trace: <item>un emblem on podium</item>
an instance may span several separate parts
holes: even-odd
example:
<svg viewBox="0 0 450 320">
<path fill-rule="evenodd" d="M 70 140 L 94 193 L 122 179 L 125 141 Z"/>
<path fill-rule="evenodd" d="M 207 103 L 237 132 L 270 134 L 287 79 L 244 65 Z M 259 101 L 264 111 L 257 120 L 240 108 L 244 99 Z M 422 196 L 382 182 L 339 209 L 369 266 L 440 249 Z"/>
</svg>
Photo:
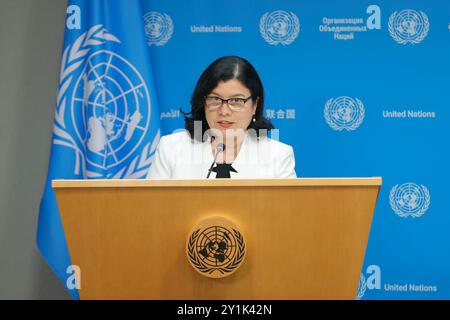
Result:
<svg viewBox="0 0 450 320">
<path fill-rule="evenodd" d="M 244 238 L 238 227 L 234 223 L 227 219 L 220 217 L 211 217 L 202 221 L 195 226 L 188 237 L 187 246 L 187 256 L 190 263 L 195 270 L 206 277 L 213 278 L 222 278 L 230 275 L 236 271 L 241 265 L 245 257 L 246 249 Z"/>
</svg>

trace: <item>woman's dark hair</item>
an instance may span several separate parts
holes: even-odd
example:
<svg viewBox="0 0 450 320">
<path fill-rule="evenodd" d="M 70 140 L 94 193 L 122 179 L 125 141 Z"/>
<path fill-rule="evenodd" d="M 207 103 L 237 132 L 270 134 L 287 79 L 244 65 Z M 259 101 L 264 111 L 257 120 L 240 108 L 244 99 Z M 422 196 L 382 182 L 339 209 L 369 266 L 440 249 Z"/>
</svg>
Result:
<svg viewBox="0 0 450 320">
<path fill-rule="evenodd" d="M 264 91 L 262 83 L 254 67 L 246 59 L 236 56 L 225 56 L 215 61 L 209 65 L 201 75 L 196 85 L 190 102 L 192 108 L 190 113 L 183 112 L 185 119 L 185 127 L 189 132 L 192 139 L 200 137 L 194 137 L 194 121 L 202 121 L 202 133 L 201 140 L 205 132 L 210 129 L 205 117 L 205 97 L 212 92 L 219 82 L 226 81 L 234 79 L 238 80 L 249 89 L 253 101 L 257 101 L 257 106 L 255 114 L 255 122 L 252 121 L 247 129 L 255 129 L 250 131 L 258 136 L 267 134 L 267 132 L 274 128 L 273 124 L 263 116 L 264 104 Z"/>
</svg>

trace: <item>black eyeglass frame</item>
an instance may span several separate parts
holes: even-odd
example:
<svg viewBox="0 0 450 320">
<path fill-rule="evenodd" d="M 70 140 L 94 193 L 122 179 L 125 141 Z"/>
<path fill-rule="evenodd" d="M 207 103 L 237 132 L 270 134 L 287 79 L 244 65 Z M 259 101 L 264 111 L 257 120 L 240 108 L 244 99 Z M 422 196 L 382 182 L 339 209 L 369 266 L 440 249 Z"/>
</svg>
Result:
<svg viewBox="0 0 450 320">
<path fill-rule="evenodd" d="M 212 108 L 212 110 L 220 108 L 224 103 L 225 102 L 230 109 L 234 111 L 241 110 L 250 99 L 253 99 L 253 96 L 250 96 L 246 98 L 234 97 L 227 99 L 223 99 L 217 96 L 206 96 L 204 97 L 205 101 L 205 107 L 211 110 Z M 215 107 L 211 107 L 207 105 L 206 100 L 209 98 L 214 98 L 222 101 L 221 102 L 220 104 L 219 104 Z M 232 107 L 229 103 L 230 100 L 234 100 L 232 99 L 238 99 L 243 101 L 243 106 L 239 108 Z"/>
</svg>

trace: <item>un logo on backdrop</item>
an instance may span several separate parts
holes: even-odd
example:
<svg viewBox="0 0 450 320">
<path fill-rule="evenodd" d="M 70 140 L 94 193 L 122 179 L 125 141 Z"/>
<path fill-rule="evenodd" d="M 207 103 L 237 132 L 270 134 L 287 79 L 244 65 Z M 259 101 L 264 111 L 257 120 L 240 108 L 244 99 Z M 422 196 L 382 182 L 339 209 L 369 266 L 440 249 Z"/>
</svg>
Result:
<svg viewBox="0 0 450 320">
<path fill-rule="evenodd" d="M 326 121 L 331 128 L 337 131 L 345 130 L 350 131 L 356 130 L 362 123 L 365 115 L 365 109 L 363 103 L 359 99 L 355 98 L 355 99 L 346 96 L 342 96 L 335 99 L 333 98 L 329 99 L 326 104 L 324 110 L 324 116 Z"/>
<path fill-rule="evenodd" d="M 290 13 L 280 10 L 278 10 L 270 13 L 268 12 L 263 15 L 260 20 L 259 27 L 260 32 L 265 41 L 272 45 L 279 45 L 277 44 L 287 45 L 291 44 L 297 37 L 299 33 L 300 29 L 300 25 L 298 17 L 294 13 L 290 12 Z"/>
<path fill-rule="evenodd" d="M 415 218 L 421 216 L 428 210 L 430 203 L 430 195 L 428 190 L 424 185 L 419 186 L 413 183 L 405 183 L 399 186 L 398 184 L 393 187 L 390 192 L 389 201 L 392 209 L 395 213 L 401 217 L 405 217 L 411 216 Z"/>
<path fill-rule="evenodd" d="M 162 14 L 158 12 L 149 12 L 144 15 L 145 32 L 147 37 L 147 42 L 149 46 L 154 45 L 161 46 L 167 43 L 172 36 L 174 29 L 173 23 L 171 17 L 166 14 Z"/>
<path fill-rule="evenodd" d="M 406 43 L 416 44 L 420 43 L 427 35 L 429 30 L 429 21 L 427 16 L 423 11 L 418 12 L 414 10 L 410 9 L 406 9 L 399 12 L 396 11 L 390 16 L 388 26 L 390 35 L 394 40 L 400 44 L 408 44 Z"/>
</svg>

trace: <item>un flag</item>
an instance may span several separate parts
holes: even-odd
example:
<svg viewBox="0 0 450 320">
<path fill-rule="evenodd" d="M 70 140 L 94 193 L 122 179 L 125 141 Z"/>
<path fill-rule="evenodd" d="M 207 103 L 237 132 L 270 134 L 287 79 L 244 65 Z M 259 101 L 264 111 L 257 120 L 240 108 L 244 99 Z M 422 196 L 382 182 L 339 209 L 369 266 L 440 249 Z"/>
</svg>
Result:
<svg viewBox="0 0 450 320">
<path fill-rule="evenodd" d="M 94 1 L 68 1 L 65 35 L 57 97 L 48 174 L 40 209 L 37 237 L 37 244 L 45 260 L 63 283 L 68 284 L 74 268 L 71 262 L 59 213 L 51 183 L 52 179 L 111 179 L 144 178 L 150 166 L 160 135 L 159 111 L 156 100 L 150 57 L 145 28 L 144 14 L 140 1 L 123 0 L 119 1 L 98 0 Z M 78 298 L 79 282 L 76 286 L 67 285 L 68 289 L 74 298 Z"/>
</svg>

